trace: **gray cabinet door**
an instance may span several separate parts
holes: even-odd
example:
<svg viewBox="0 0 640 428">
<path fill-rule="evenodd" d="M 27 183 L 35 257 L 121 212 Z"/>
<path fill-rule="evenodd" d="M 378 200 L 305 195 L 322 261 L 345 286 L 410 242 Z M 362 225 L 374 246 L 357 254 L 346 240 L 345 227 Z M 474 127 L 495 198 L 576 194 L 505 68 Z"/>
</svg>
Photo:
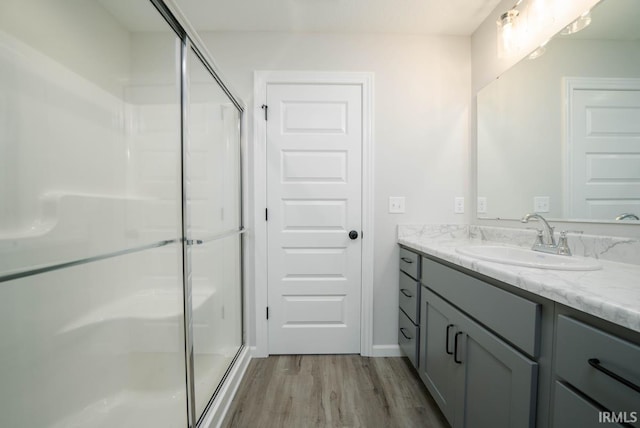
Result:
<svg viewBox="0 0 640 428">
<path fill-rule="evenodd" d="M 420 353 L 421 359 L 419 372 L 420 376 L 449 423 L 453 424 L 455 405 L 455 382 L 457 366 L 453 359 L 453 339 L 457 330 L 455 318 L 457 311 L 440 299 L 427 289 L 423 287 L 421 303 L 421 338 L 422 348 Z"/>
<path fill-rule="evenodd" d="M 423 286 L 421 323 L 422 341 L 420 375 L 445 416 L 454 428 L 529 428 L 535 425 L 537 381 L 537 364 L 477 323 L 427 288 Z"/>
<path fill-rule="evenodd" d="M 535 426 L 537 383 L 537 364 L 466 316 L 462 316 L 460 327 L 461 334 L 457 334 L 456 346 L 459 352 L 455 356 L 462 369 L 458 377 L 458 383 L 454 427 L 477 428 L 527 428 Z"/>
</svg>

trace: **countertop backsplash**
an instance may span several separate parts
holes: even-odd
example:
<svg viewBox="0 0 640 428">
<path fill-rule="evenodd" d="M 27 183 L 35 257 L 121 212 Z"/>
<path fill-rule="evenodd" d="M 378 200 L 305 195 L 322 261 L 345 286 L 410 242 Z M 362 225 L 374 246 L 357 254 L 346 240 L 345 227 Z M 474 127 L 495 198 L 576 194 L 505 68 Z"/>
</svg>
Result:
<svg viewBox="0 0 640 428">
<path fill-rule="evenodd" d="M 440 224 L 399 224 L 397 232 L 399 238 L 413 237 L 434 240 L 447 240 L 465 238 L 472 241 L 508 244 L 527 248 L 532 246 L 536 237 L 536 230 L 527 228 L 520 229 L 514 228 L 453 224 L 444 225 Z M 575 255 L 622 263 L 640 265 L 640 240 L 633 238 L 567 233 L 570 250 Z M 560 235 L 556 230 L 556 240 Z"/>
<path fill-rule="evenodd" d="M 415 238 L 435 240 L 465 239 L 469 238 L 469 225 L 441 224 L 400 224 L 397 229 L 398 239 L 407 238 Z"/>
<path fill-rule="evenodd" d="M 530 248 L 536 237 L 535 230 L 458 225 L 398 225 L 398 243 L 412 249 L 503 282 L 510 285 L 636 331 L 640 332 L 640 244 L 637 239 L 574 234 L 569 237 L 570 246 L 575 256 L 588 256 L 600 259 L 603 269 L 590 271 L 568 271 L 536 268 L 485 261 L 461 254 L 456 249 L 461 246 L 492 244 L 513 245 Z"/>
</svg>

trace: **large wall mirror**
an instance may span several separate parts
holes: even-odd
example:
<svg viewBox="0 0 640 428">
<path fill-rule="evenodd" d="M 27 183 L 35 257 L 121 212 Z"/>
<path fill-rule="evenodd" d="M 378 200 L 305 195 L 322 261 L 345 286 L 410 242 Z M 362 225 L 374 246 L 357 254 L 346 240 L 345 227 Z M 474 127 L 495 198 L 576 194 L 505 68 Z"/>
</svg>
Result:
<svg viewBox="0 0 640 428">
<path fill-rule="evenodd" d="M 537 212 L 556 220 L 640 223 L 640 84 L 640 0 L 603 0 L 591 10 L 591 24 L 579 32 L 568 35 L 558 34 L 546 45 L 543 53 L 538 51 L 521 61 L 478 93 L 478 218 L 519 219 L 527 212 Z"/>
</svg>

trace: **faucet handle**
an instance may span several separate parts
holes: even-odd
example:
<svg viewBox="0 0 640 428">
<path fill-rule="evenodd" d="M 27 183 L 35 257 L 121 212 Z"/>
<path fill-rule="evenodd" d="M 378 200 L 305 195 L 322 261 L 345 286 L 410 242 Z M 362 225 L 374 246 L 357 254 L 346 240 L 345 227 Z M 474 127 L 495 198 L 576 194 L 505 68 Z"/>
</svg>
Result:
<svg viewBox="0 0 640 428">
<path fill-rule="evenodd" d="M 536 229 L 537 234 L 535 244 L 534 242 L 534 247 L 539 246 L 543 246 L 544 244 L 544 237 L 543 239 L 544 233 L 542 229 Z"/>
<path fill-rule="evenodd" d="M 572 254 L 568 244 L 568 240 L 567 235 L 569 233 L 575 233 L 580 234 L 584 231 L 574 230 L 564 230 L 560 232 L 560 237 L 557 248 L 557 254 L 571 256 Z"/>
</svg>

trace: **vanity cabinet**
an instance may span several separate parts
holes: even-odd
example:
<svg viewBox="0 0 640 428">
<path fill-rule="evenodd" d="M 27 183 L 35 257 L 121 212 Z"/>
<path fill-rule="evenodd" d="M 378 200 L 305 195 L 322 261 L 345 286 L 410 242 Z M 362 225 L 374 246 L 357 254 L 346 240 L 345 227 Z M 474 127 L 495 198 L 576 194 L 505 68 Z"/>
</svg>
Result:
<svg viewBox="0 0 640 428">
<path fill-rule="evenodd" d="M 627 426 L 640 427 L 640 346 L 567 315 L 560 314 L 557 318 L 555 371 L 556 381 L 554 403 L 553 426 L 557 428 L 565 428 L 603 425 L 605 416 L 608 423 L 612 420 L 628 424 Z"/>
<path fill-rule="evenodd" d="M 428 254 L 418 254 L 402 247 L 400 290 L 410 291 L 411 298 L 405 295 L 400 298 L 400 331 L 419 334 L 419 340 L 400 339 L 404 352 L 418 360 L 417 369 L 419 375 L 450 425 L 455 428 L 491 427 L 580 428 L 602 426 L 620 426 L 640 428 L 640 333 L 562 304 L 483 274 Z M 415 300 L 416 294 L 421 302 L 416 309 Z M 415 293 L 413 287 L 417 282 L 419 286 Z"/>
<path fill-rule="evenodd" d="M 535 426 L 538 377 L 538 364 L 536 360 L 540 350 L 540 305 L 425 257 L 421 261 L 421 358 L 419 369 L 420 376 L 452 427 L 478 427 L 507 428 Z"/>
<path fill-rule="evenodd" d="M 399 261 L 399 288 L 398 292 L 399 300 L 398 343 L 403 354 L 409 358 L 414 367 L 418 368 L 419 362 L 419 354 L 420 348 L 419 344 L 420 336 L 419 330 L 420 318 L 420 297 L 421 289 L 419 280 L 421 269 L 421 257 L 416 253 L 404 248 L 400 248 Z"/>
</svg>

